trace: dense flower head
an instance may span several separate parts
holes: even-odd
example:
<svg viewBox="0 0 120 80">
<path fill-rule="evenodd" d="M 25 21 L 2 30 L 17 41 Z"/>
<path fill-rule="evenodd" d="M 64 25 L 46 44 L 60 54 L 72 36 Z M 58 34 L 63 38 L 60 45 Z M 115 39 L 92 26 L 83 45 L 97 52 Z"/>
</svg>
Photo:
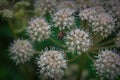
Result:
<svg viewBox="0 0 120 80">
<path fill-rule="evenodd" d="M 59 27 L 60 30 L 64 30 L 67 26 L 67 28 L 71 28 L 74 24 L 74 17 L 72 15 L 74 12 L 75 11 L 68 8 L 63 8 L 65 9 L 61 9 L 56 12 L 53 17 L 53 20 L 55 24 L 55 27 Z"/>
<path fill-rule="evenodd" d="M 66 8 L 75 9 L 76 11 L 77 7 L 77 3 L 75 1 L 71 0 L 66 0 L 58 2 L 57 9 L 61 9 Z"/>
<path fill-rule="evenodd" d="M 120 76 L 120 56 L 113 51 L 112 50 L 104 49 L 106 50 L 101 50 L 98 55 L 96 60 L 94 64 L 94 66 L 97 72 L 96 73 L 101 77 L 107 78 L 111 80 L 112 80 L 118 76 L 119 74 Z"/>
<path fill-rule="evenodd" d="M 76 29 L 74 30 L 73 30 L 69 33 L 68 34 L 66 37 L 66 46 L 68 47 L 68 51 L 73 52 L 77 51 L 78 52 L 80 53 L 82 50 L 84 52 L 88 50 L 90 47 L 92 43 L 90 38 L 89 33 L 88 33 L 83 30 Z"/>
<path fill-rule="evenodd" d="M 114 16 L 115 16 L 119 15 L 120 17 L 120 4 L 119 6 L 120 1 L 118 0 L 100 0 L 99 4 L 100 2 L 101 4 L 105 9 L 108 13 Z"/>
<path fill-rule="evenodd" d="M 76 1 L 78 4 L 80 10 L 82 10 L 91 6 L 88 1 L 80 0 L 76 0 Z"/>
<path fill-rule="evenodd" d="M 117 47 L 120 47 L 120 31 L 117 35 L 116 40 L 115 42 Z"/>
<path fill-rule="evenodd" d="M 100 6 L 95 6 L 97 7 L 92 7 L 84 9 L 85 10 L 80 11 L 80 14 L 79 15 L 82 20 L 89 20 L 87 21 L 91 22 L 95 19 L 93 18 L 96 18 L 96 15 L 100 13 L 103 13 L 104 11 L 104 9 Z"/>
<path fill-rule="evenodd" d="M 120 18 L 120 4 L 119 6 L 120 0 L 98 0 L 99 5 L 98 3 L 98 5 L 102 6 L 104 8 L 106 12 L 113 16 L 116 20 L 115 23 L 117 28 L 120 24 L 119 20 Z"/>
<path fill-rule="evenodd" d="M 115 28 L 114 24 L 114 20 L 111 15 L 110 15 L 106 13 L 103 13 L 96 15 L 96 17 L 92 23 L 91 21 L 91 23 L 93 27 L 93 31 L 95 32 L 99 32 L 103 37 L 107 37 L 110 33 L 111 35 L 111 33 L 114 29 Z"/>
<path fill-rule="evenodd" d="M 49 37 L 51 33 L 51 28 L 50 30 L 51 26 L 46 22 L 46 20 L 40 17 L 33 19 L 29 22 L 29 27 L 28 25 L 27 30 L 28 34 L 33 41 L 38 41 L 39 42 L 49 38 Z"/>
<path fill-rule="evenodd" d="M 8 18 L 13 18 L 14 14 L 14 12 L 12 10 L 8 9 L 4 9 L 2 12 L 3 17 Z"/>
<path fill-rule="evenodd" d="M 33 0 L 35 1 L 34 4 L 35 8 L 40 8 L 41 9 L 43 14 L 45 14 L 47 12 L 52 13 L 55 9 L 56 4 L 56 0 Z"/>
<path fill-rule="evenodd" d="M 114 29 L 115 28 L 114 23 L 115 20 L 114 19 L 110 14 L 106 13 L 104 9 L 102 7 L 98 6 L 90 8 L 89 8 L 81 11 L 79 15 L 82 20 L 86 20 L 90 22 L 88 23 L 93 26 L 92 27 L 93 32 L 101 33 L 100 34 L 101 36 L 106 37 L 110 34 L 111 34 L 111 33 Z"/>
<path fill-rule="evenodd" d="M 28 61 L 29 61 L 34 54 L 34 50 L 31 44 L 28 40 L 18 39 L 14 41 L 12 45 L 11 45 L 9 50 L 10 52 L 11 59 L 12 59 L 17 63 L 15 64 L 24 63 Z"/>
<path fill-rule="evenodd" d="M 41 76 L 45 77 L 43 78 L 49 77 L 54 79 L 57 80 L 61 79 L 61 78 L 64 74 L 64 69 L 68 68 L 67 67 L 66 61 L 64 56 L 64 52 L 55 50 L 55 49 L 50 50 L 46 49 L 46 51 L 44 51 L 43 50 L 42 55 L 41 54 L 37 60 L 37 63 L 39 69 L 40 69 L 39 73 L 40 71 Z"/>
</svg>

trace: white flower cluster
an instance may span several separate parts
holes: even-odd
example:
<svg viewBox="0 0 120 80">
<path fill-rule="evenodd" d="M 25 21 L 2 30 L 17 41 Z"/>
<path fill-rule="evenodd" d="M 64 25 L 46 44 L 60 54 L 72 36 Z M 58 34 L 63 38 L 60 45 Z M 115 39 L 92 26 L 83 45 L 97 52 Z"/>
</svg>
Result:
<svg viewBox="0 0 120 80">
<path fill-rule="evenodd" d="M 98 14 L 93 22 L 91 23 L 93 27 L 93 31 L 95 32 L 99 32 L 103 37 L 107 37 L 110 33 L 111 35 L 111 33 L 114 29 L 115 28 L 114 24 L 114 20 L 113 20 L 112 16 L 108 15 L 110 14 L 104 13 L 100 13 L 102 14 Z"/>
<path fill-rule="evenodd" d="M 55 27 L 59 27 L 60 30 L 62 30 L 66 29 L 66 26 L 69 30 L 69 28 L 73 27 L 74 23 L 74 17 L 72 15 L 74 12 L 74 10 L 67 8 L 63 8 L 65 9 L 59 9 L 61 10 L 57 11 L 53 17 L 53 20 L 55 24 Z"/>
<path fill-rule="evenodd" d="M 120 31 L 117 35 L 116 41 L 115 42 L 117 47 L 120 47 Z"/>
<path fill-rule="evenodd" d="M 10 53 L 11 59 L 12 59 L 16 62 L 16 64 L 23 63 L 24 63 L 30 60 L 31 58 L 34 54 L 34 50 L 32 46 L 28 40 L 17 39 L 17 41 L 16 39 L 12 45 L 11 44 L 9 51 L 10 49 Z"/>
<path fill-rule="evenodd" d="M 55 9 L 56 4 L 56 0 L 34 0 L 34 4 L 35 8 L 39 8 L 42 12 L 44 14 L 47 12 L 52 13 Z"/>
<path fill-rule="evenodd" d="M 82 30 L 76 29 L 74 30 L 69 33 L 68 34 L 66 37 L 66 46 L 67 46 L 69 51 L 74 52 L 76 51 L 80 53 L 82 51 L 87 51 L 90 47 L 92 44 L 89 34 L 89 33 L 86 32 Z"/>
<path fill-rule="evenodd" d="M 96 2 L 94 2 L 98 0 L 93 1 L 91 0 L 76 0 L 77 3 L 80 11 L 85 9 L 88 8 L 92 7 L 96 5 Z"/>
<path fill-rule="evenodd" d="M 104 77 L 109 79 L 112 80 L 118 76 L 119 74 L 120 76 L 120 56 L 113 51 L 109 50 L 105 49 L 107 50 L 101 50 L 98 55 L 97 58 L 97 59 L 94 64 L 95 70 L 96 68 L 97 73 L 100 77 Z"/>
<path fill-rule="evenodd" d="M 112 16 L 107 13 L 105 13 L 105 11 L 102 7 L 98 6 L 97 7 L 89 8 L 82 11 L 81 11 L 79 15 L 82 20 L 88 20 L 92 26 L 93 33 L 94 32 L 96 32 L 101 34 L 101 36 L 106 37 L 110 34 L 111 34 L 111 33 L 114 29 L 114 20 Z"/>
<path fill-rule="evenodd" d="M 60 78 L 64 75 L 64 71 L 63 70 L 67 68 L 66 60 L 65 59 L 63 55 L 63 52 L 54 50 L 47 50 L 41 53 L 43 54 L 41 55 L 40 56 L 37 60 L 37 64 L 40 69 L 40 73 L 45 79 L 45 77 L 49 77 L 54 79 L 57 80 L 62 79 Z"/>
<path fill-rule="evenodd" d="M 8 9 L 5 9 L 2 11 L 1 12 L 3 16 L 3 17 L 8 18 L 12 18 L 14 16 L 14 12 L 12 10 Z"/>
<path fill-rule="evenodd" d="M 115 23 L 117 28 L 118 27 L 120 26 L 120 0 L 100 0 L 101 5 L 103 6 L 107 13 L 108 13 L 113 16 L 116 20 Z"/>
<path fill-rule="evenodd" d="M 57 7 L 58 10 L 65 8 L 73 9 L 76 10 L 77 8 L 77 3 L 75 1 L 71 0 L 66 0 L 58 2 Z"/>
<path fill-rule="evenodd" d="M 119 3 L 120 5 L 120 0 L 100 0 L 99 3 L 101 3 L 101 4 L 107 12 L 113 16 L 118 16 L 119 15 L 120 17 L 120 7 Z"/>
<path fill-rule="evenodd" d="M 82 20 L 89 20 L 87 21 L 91 22 L 95 19 L 93 18 L 96 18 L 96 15 L 100 14 L 98 13 L 103 13 L 104 11 L 104 9 L 102 7 L 98 6 L 95 7 L 87 8 L 79 12 L 81 13 L 79 15 Z"/>
<path fill-rule="evenodd" d="M 36 18 L 34 19 L 29 22 L 29 26 L 27 27 L 27 31 L 30 37 L 33 41 L 38 41 L 39 42 L 49 38 L 49 37 L 51 33 L 51 28 L 50 30 L 51 26 L 44 20 L 46 19 L 40 18 Z"/>
</svg>

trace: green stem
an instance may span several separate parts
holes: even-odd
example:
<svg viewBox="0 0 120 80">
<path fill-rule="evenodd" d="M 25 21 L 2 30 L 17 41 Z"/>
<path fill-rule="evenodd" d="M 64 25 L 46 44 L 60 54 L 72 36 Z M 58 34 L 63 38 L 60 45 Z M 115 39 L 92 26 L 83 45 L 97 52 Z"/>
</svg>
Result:
<svg viewBox="0 0 120 80">
<path fill-rule="evenodd" d="M 86 54 L 90 60 L 94 62 L 94 59 L 90 56 L 88 52 L 84 54 Z"/>
<path fill-rule="evenodd" d="M 81 56 L 77 56 L 72 59 L 68 60 L 69 63 L 79 58 Z"/>
<path fill-rule="evenodd" d="M 86 63 L 86 58 L 87 60 L 85 53 L 82 53 L 81 58 L 80 56 L 79 68 L 77 78 L 76 80 L 80 80 L 82 72 Z"/>
<path fill-rule="evenodd" d="M 17 37 L 17 35 L 14 28 L 12 23 L 11 20 L 8 20 L 9 26 L 13 33 L 14 39 L 18 38 Z"/>
<path fill-rule="evenodd" d="M 65 47 L 52 38 L 49 38 L 49 40 L 50 40 L 57 45 L 65 49 Z"/>
<path fill-rule="evenodd" d="M 26 63 L 21 65 L 21 69 L 25 76 L 26 76 L 27 80 L 34 80 L 34 78 L 33 73 L 30 67 L 29 68 L 30 65 Z"/>
<path fill-rule="evenodd" d="M 113 48 L 117 47 L 115 43 L 114 45 L 109 45 L 104 47 L 110 48 Z"/>
<path fill-rule="evenodd" d="M 104 43 L 99 44 L 99 46 L 103 46 L 111 43 L 115 41 L 115 39 L 113 38 L 110 40 L 102 42 Z"/>
<path fill-rule="evenodd" d="M 100 33 L 92 33 L 92 36 L 91 34 L 93 41 L 94 44 L 98 44 L 103 38 L 100 38 L 102 37 L 98 34 Z"/>
</svg>

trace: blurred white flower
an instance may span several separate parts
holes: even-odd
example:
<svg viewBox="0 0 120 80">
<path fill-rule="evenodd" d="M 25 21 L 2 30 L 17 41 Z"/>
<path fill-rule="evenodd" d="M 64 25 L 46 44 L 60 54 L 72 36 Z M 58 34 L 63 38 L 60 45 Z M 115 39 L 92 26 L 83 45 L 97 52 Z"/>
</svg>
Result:
<svg viewBox="0 0 120 80">
<path fill-rule="evenodd" d="M 97 0 L 93 1 L 94 0 L 76 0 L 77 3 L 80 11 L 85 9 L 88 8 L 95 6 L 97 6 L 98 3 Z"/>
<path fill-rule="evenodd" d="M 100 50 L 100 52 L 99 52 L 96 60 L 94 64 L 95 70 L 98 72 L 96 72 L 100 77 L 104 77 L 110 79 L 108 80 L 112 80 L 115 79 L 119 74 L 120 76 L 120 56 L 113 51 L 111 50 L 106 49 L 104 50 Z"/>
<path fill-rule="evenodd" d="M 48 77 L 52 78 L 56 80 L 60 80 L 59 79 L 61 80 L 61 78 L 64 74 L 64 69 L 68 68 L 67 67 L 67 63 L 66 65 L 67 60 L 66 62 L 64 55 L 64 52 L 58 51 L 54 49 L 48 50 L 47 48 L 46 50 L 41 52 L 42 55 L 39 56 L 39 58 L 37 58 L 37 63 L 39 70 L 40 73 L 42 77 L 47 78 Z"/>
<path fill-rule="evenodd" d="M 2 11 L 3 17 L 8 18 L 12 18 L 14 16 L 14 12 L 12 10 L 8 9 L 5 9 Z"/>
<path fill-rule="evenodd" d="M 91 22 L 97 17 L 95 16 L 101 13 L 104 13 L 104 9 L 101 7 L 100 6 L 96 6 L 96 7 L 87 8 L 83 10 L 81 10 L 79 15 L 82 20 L 89 20 L 87 21 Z"/>
<path fill-rule="evenodd" d="M 56 0 L 34 0 L 34 5 L 35 9 L 40 8 L 42 13 L 45 14 L 47 12 L 52 13 L 55 9 L 56 4 Z"/>
<path fill-rule="evenodd" d="M 107 37 L 110 33 L 111 34 L 115 27 L 114 24 L 114 20 L 111 15 L 110 15 L 106 13 L 102 13 L 95 16 L 97 17 L 92 21 L 94 22 L 91 22 L 93 29 L 94 32 L 97 32 L 100 33 L 103 37 Z"/>
<path fill-rule="evenodd" d="M 77 3 L 73 0 L 62 0 L 64 1 L 59 1 L 57 2 L 57 6 L 56 6 L 58 10 L 66 8 L 72 9 L 76 10 L 78 7 L 77 8 Z"/>
<path fill-rule="evenodd" d="M 89 33 L 88 33 L 83 30 L 76 29 L 74 30 L 73 30 L 69 33 L 67 34 L 66 39 L 66 43 L 65 41 L 67 48 L 68 46 L 68 51 L 73 52 L 77 51 L 78 52 L 80 53 L 82 50 L 84 52 L 88 50 L 92 44 L 91 37 L 90 39 Z"/>
<path fill-rule="evenodd" d="M 105 11 L 102 7 L 98 6 L 90 8 L 89 8 L 81 11 L 79 15 L 82 20 L 86 20 L 89 21 L 89 24 L 92 25 L 92 31 L 94 32 L 101 33 L 99 34 L 103 37 L 107 37 L 110 33 L 111 35 L 111 33 L 114 29 L 115 28 L 114 23 L 115 20 L 114 20 L 112 16 L 105 12 Z"/>
<path fill-rule="evenodd" d="M 117 35 L 116 40 L 115 42 L 117 47 L 120 47 L 120 31 Z"/>
<path fill-rule="evenodd" d="M 51 33 L 51 28 L 50 30 L 51 27 L 46 21 L 45 19 L 38 17 L 39 18 L 32 19 L 29 23 L 29 27 L 28 25 L 27 30 L 28 34 L 33 41 L 38 41 L 39 42 L 49 38 Z"/>
<path fill-rule="evenodd" d="M 72 15 L 74 12 L 75 11 L 68 8 L 63 8 L 65 9 L 61 9 L 54 14 L 53 18 L 54 24 L 55 22 L 55 27 L 59 27 L 60 30 L 63 30 L 67 28 L 69 29 L 69 28 L 73 27 L 74 23 L 74 17 Z"/>
<path fill-rule="evenodd" d="M 31 58 L 34 54 L 34 50 L 31 44 L 28 40 L 18 39 L 16 40 L 12 43 L 12 44 L 9 49 L 11 58 L 12 59 L 17 63 L 15 64 L 24 63 L 30 60 Z"/>
</svg>

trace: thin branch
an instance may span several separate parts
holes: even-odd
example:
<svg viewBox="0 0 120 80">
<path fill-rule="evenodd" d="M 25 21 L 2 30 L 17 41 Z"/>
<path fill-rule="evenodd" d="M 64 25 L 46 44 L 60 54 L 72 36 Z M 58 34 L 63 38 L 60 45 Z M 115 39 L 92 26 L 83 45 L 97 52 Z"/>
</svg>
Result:
<svg viewBox="0 0 120 80">
<path fill-rule="evenodd" d="M 65 47 L 56 41 L 52 38 L 50 38 L 48 39 L 57 45 L 63 48 L 65 48 Z"/>
<path fill-rule="evenodd" d="M 81 56 L 77 56 L 72 59 L 68 60 L 68 62 L 71 62 L 79 58 Z"/>
</svg>

